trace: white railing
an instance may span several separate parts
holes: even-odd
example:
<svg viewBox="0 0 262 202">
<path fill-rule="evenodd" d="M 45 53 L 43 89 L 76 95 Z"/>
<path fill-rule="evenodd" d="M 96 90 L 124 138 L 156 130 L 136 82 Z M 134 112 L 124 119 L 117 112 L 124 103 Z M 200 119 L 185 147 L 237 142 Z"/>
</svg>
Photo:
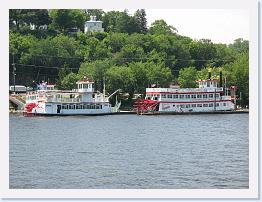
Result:
<svg viewBox="0 0 262 202">
<path fill-rule="evenodd" d="M 185 92 L 183 93 L 192 92 L 190 93 L 195 92 L 219 92 L 223 91 L 223 88 L 221 87 L 217 88 L 183 88 L 179 89 L 165 88 L 148 88 L 147 87 L 146 92 L 163 92 L 174 93 L 176 92 L 181 93 Z"/>
<path fill-rule="evenodd" d="M 49 98 L 48 97 L 47 102 L 54 102 L 69 103 L 78 103 L 82 101 L 82 99 L 78 98 Z"/>
</svg>

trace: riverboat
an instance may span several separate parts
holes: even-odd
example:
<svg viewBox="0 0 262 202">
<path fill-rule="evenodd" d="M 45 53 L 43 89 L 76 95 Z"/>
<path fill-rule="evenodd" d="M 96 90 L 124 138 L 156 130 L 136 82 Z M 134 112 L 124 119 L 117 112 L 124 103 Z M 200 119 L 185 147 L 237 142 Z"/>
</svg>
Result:
<svg viewBox="0 0 262 202">
<path fill-rule="evenodd" d="M 234 86 L 231 87 L 231 94 L 230 96 L 224 93 L 224 90 L 222 86 L 222 72 L 220 76 L 221 77 L 219 82 L 217 79 L 211 79 L 211 75 L 207 80 L 200 80 L 196 81 L 199 87 L 197 88 L 181 88 L 177 87 L 163 88 L 146 88 L 146 94 L 145 99 L 140 99 L 136 101 L 134 107 L 138 114 L 149 113 L 204 113 L 213 112 L 232 111 L 235 109 L 236 91 L 236 87 Z"/>
<path fill-rule="evenodd" d="M 98 92 L 94 92 L 94 82 L 90 80 L 89 81 L 86 77 L 82 80 L 77 82 L 77 88 L 69 91 L 65 90 L 55 90 L 53 85 L 42 85 L 36 91 L 28 92 L 26 96 L 26 103 L 25 108 L 24 115 L 83 115 L 100 115 L 113 114 L 118 112 L 121 102 L 117 102 L 117 99 L 114 107 L 113 108 L 109 102 L 109 98 L 119 91 L 120 89 L 116 90 L 114 93 L 107 97 L 105 94 L 105 89 L 103 93 Z"/>
</svg>

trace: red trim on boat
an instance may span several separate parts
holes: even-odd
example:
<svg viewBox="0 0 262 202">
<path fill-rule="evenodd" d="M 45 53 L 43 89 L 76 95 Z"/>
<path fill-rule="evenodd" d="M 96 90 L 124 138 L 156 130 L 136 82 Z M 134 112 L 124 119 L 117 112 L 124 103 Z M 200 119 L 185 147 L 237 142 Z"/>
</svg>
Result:
<svg viewBox="0 0 262 202">
<path fill-rule="evenodd" d="M 160 101 L 160 103 L 169 103 L 182 104 L 191 103 L 189 104 L 196 103 L 200 103 L 215 102 L 229 102 L 230 101 L 231 103 L 231 100 L 215 100 L 217 101 L 213 100 L 208 100 L 210 101 L 197 101 L 187 102 L 189 101 L 185 102 L 172 102 Z"/>
<path fill-rule="evenodd" d="M 223 91 L 217 91 L 215 92 L 146 92 L 146 94 L 202 94 L 217 93 L 223 93 Z"/>
</svg>

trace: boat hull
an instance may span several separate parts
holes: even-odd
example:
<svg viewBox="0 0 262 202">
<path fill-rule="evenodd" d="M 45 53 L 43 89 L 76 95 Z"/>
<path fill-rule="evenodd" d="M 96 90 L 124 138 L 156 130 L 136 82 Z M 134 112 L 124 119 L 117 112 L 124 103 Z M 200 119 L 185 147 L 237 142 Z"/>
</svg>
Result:
<svg viewBox="0 0 262 202">
<path fill-rule="evenodd" d="M 38 116 L 98 116 L 113 115 L 120 114 L 120 112 L 115 112 L 105 113 L 101 113 L 85 114 L 80 114 L 82 113 L 76 114 L 57 114 L 41 113 L 30 113 L 24 112 L 23 115 L 27 117 Z"/>
</svg>

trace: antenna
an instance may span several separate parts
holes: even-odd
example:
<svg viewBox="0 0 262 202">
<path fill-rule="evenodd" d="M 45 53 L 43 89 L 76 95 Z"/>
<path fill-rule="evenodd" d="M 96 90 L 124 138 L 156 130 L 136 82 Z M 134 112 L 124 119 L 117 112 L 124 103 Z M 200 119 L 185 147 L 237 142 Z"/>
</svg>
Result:
<svg viewBox="0 0 262 202">
<path fill-rule="evenodd" d="M 103 77 L 103 95 L 105 98 L 105 77 Z"/>
</svg>

